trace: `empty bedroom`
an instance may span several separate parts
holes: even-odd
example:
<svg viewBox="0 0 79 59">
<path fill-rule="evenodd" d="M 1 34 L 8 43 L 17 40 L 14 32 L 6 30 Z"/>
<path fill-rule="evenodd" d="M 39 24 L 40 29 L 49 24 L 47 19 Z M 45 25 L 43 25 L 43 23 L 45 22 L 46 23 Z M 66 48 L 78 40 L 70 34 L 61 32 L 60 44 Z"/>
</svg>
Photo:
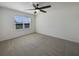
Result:
<svg viewBox="0 0 79 59">
<path fill-rule="evenodd" d="M 0 56 L 79 56 L 79 2 L 0 2 Z"/>
</svg>

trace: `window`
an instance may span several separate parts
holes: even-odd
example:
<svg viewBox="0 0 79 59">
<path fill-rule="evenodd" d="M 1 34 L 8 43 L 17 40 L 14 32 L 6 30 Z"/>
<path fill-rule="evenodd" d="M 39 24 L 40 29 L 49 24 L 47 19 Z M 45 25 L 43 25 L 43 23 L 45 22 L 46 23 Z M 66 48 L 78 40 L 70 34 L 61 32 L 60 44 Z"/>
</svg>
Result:
<svg viewBox="0 0 79 59">
<path fill-rule="evenodd" d="M 15 17 L 16 21 L 16 29 L 18 29 L 29 28 L 30 27 L 31 19 L 31 18 L 23 16 L 17 16 Z"/>
</svg>

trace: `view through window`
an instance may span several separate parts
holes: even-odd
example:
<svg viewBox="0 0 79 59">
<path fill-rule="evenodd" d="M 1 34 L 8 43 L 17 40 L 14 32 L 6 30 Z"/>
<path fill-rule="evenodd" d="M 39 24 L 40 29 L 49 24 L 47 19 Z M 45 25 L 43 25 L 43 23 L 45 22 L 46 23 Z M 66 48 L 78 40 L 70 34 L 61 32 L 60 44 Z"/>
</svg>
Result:
<svg viewBox="0 0 79 59">
<path fill-rule="evenodd" d="M 31 23 L 31 18 L 24 16 L 15 16 L 16 25 L 16 29 L 20 29 L 29 28 Z"/>
</svg>

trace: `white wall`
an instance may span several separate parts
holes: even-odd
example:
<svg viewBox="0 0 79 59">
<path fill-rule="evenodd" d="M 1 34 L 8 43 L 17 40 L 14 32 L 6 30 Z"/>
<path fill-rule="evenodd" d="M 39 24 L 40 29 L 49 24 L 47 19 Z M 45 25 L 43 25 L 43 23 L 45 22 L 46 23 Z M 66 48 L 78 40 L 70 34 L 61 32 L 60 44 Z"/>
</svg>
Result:
<svg viewBox="0 0 79 59">
<path fill-rule="evenodd" d="M 51 6 L 53 7 L 49 9 L 48 8 L 47 13 L 41 13 L 37 15 L 36 22 L 36 29 L 38 33 L 42 33 L 43 34 L 52 36 L 65 39 L 66 40 L 74 41 L 75 42 L 79 42 L 79 3 L 56 3 L 55 6 Z"/>
<path fill-rule="evenodd" d="M 13 10 L 5 8 L 0 8 L 0 13 L 1 11 L 0 15 L 1 19 L 0 17 L 0 41 L 9 39 L 17 37 L 23 35 L 28 34 L 34 32 L 35 32 L 35 16 L 34 16 L 30 14 L 25 13 Z M 15 23 L 15 16 L 20 16 L 18 15 L 31 17 L 32 21 L 31 26 L 29 29 L 20 29 L 16 30 Z M 1 29 L 2 29 L 2 30 L 1 31 Z"/>
<path fill-rule="evenodd" d="M 1 28 L 2 30 L 1 26 L 2 20 L 1 19 L 2 19 L 1 15 L 0 15 L 0 40 L 1 38 L 1 34 L 2 36 L 1 31 L 2 33 Z M 1 14 L 1 13 L 2 12 L 0 8 L 0 13 Z"/>
</svg>

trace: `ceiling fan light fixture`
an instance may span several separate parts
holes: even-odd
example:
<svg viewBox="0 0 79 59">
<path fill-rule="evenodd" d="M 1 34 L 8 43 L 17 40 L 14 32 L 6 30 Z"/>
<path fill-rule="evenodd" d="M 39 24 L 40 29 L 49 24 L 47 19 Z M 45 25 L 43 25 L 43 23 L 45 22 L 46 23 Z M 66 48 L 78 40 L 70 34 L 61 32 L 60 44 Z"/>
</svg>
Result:
<svg viewBox="0 0 79 59">
<path fill-rule="evenodd" d="M 38 13 L 41 11 L 39 10 L 34 10 Z"/>
</svg>

